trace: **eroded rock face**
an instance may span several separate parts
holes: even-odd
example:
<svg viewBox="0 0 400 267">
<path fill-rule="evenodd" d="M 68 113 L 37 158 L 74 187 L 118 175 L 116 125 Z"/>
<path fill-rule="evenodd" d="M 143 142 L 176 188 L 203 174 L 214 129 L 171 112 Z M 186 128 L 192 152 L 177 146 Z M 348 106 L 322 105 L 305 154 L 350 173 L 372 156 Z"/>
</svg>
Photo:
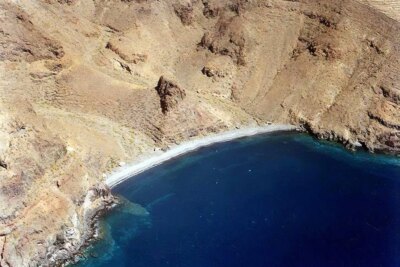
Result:
<svg viewBox="0 0 400 267">
<path fill-rule="evenodd" d="M 5 61 L 3 60 L 17 61 L 22 58 L 29 62 L 42 59 L 48 59 L 61 58 L 64 54 L 63 48 L 61 46 L 58 42 L 50 38 L 37 29 L 30 19 L 28 14 L 20 8 L 12 4 L 3 1 L 0 5 L 1 10 L 0 15 L 3 19 L 0 28 L 1 39 L 0 40 L 0 60 Z"/>
<path fill-rule="evenodd" d="M 143 155 L 189 139 L 225 130 L 270 122 L 296 124 L 320 138 L 338 141 L 349 147 L 363 146 L 371 151 L 382 151 L 396 154 L 400 153 L 400 27 L 400 23 L 357 1 L 303 0 L 295 1 L 273 0 L 172 0 L 115 0 L 111 1 L 47 0 L 17 1 L 5 0 L 0 5 L 0 250 L 0 266 L 33 266 L 43 263 L 50 265 L 60 263 L 73 255 L 90 237 L 97 212 L 107 208 L 112 201 L 107 190 L 100 189 L 105 176 L 123 162 L 130 162 Z M 392 10 L 392 1 L 362 0 L 382 10 Z M 397 14 L 389 12 L 393 19 Z"/>
<path fill-rule="evenodd" d="M 160 103 L 162 111 L 164 114 L 171 110 L 179 104 L 179 102 L 183 100 L 186 96 L 186 94 L 184 90 L 180 88 L 177 84 L 161 76 L 156 87 L 156 90 L 160 98 Z"/>
<path fill-rule="evenodd" d="M 193 10 L 193 6 L 190 4 L 185 4 L 187 5 L 181 4 L 176 4 L 173 6 L 176 14 L 184 25 L 190 25 L 193 21 L 194 17 Z"/>
<path fill-rule="evenodd" d="M 72 263 L 79 258 L 82 248 L 88 245 L 88 242 L 99 235 L 94 233 L 98 230 L 96 223 L 99 217 L 116 205 L 117 205 L 117 201 L 111 194 L 110 189 L 101 184 L 99 184 L 89 189 L 89 190 L 83 201 L 81 213 L 82 213 L 82 221 L 76 221 L 74 225 L 68 226 L 64 226 L 61 231 L 55 237 L 54 243 L 47 250 L 46 257 L 39 260 L 43 266 L 51 266 L 64 264 L 66 262 Z"/>
<path fill-rule="evenodd" d="M 230 56 L 236 64 L 241 65 L 245 65 L 245 48 L 246 40 L 244 36 L 241 18 L 237 16 L 229 17 L 222 16 L 215 25 L 213 30 L 204 34 L 199 44 L 202 47 L 207 49 L 215 54 L 226 55 Z"/>
</svg>

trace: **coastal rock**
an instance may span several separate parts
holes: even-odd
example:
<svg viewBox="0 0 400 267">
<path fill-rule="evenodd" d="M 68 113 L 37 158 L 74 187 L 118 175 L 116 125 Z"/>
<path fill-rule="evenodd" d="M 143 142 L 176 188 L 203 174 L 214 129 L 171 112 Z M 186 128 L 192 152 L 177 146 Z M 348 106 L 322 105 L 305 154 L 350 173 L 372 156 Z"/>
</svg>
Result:
<svg viewBox="0 0 400 267">
<path fill-rule="evenodd" d="M 85 197 L 80 213 L 82 217 L 78 220 L 76 224 L 70 227 L 64 227 L 63 231 L 57 234 L 54 242 L 47 251 L 46 258 L 40 260 L 42 266 L 57 266 L 67 262 L 74 262 L 75 259 L 79 259 L 80 252 L 94 237 L 97 230 L 97 221 L 102 214 L 116 205 L 117 201 L 111 194 L 109 188 L 102 184 L 98 184 L 90 189 Z"/>
</svg>

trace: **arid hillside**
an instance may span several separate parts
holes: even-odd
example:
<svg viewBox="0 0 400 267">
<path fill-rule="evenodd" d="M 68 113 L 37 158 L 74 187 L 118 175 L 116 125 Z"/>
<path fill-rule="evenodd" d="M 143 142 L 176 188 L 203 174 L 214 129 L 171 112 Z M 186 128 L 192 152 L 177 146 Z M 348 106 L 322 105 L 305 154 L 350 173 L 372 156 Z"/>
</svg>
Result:
<svg viewBox="0 0 400 267">
<path fill-rule="evenodd" d="M 371 6 L 377 9 L 381 12 L 394 19 L 398 21 L 400 20 L 400 1 L 396 0 L 361 0 L 361 2 Z"/>
<path fill-rule="evenodd" d="M 370 151 L 400 154 L 400 37 L 400 5 L 398 1 L 312 0 L 94 0 L 35 0 L 25 1 L 1 0 L 0 6 L 0 266 L 27 266 L 60 264 L 75 255 L 92 234 L 94 218 L 113 203 L 113 198 L 103 185 L 104 177 L 117 166 L 181 141 L 225 130 L 270 122 L 295 124 L 321 138 L 338 141 L 349 147 L 362 146 Z"/>
</svg>

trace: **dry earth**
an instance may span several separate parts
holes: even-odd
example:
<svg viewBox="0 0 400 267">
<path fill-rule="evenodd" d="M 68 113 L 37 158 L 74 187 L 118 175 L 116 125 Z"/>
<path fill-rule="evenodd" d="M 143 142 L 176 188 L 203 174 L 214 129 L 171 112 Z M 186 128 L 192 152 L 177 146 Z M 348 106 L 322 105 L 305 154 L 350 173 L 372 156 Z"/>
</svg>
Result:
<svg viewBox="0 0 400 267">
<path fill-rule="evenodd" d="M 93 218 L 113 203 L 113 198 L 102 184 L 105 174 L 123 162 L 131 161 L 143 154 L 191 138 L 242 126 L 261 124 L 267 121 L 300 125 L 318 137 L 342 142 L 348 146 L 361 145 L 370 150 L 400 154 L 400 22 L 400 1 L 310 0 L 102 0 L 0 0 L 0 266 L 58 265 L 77 252 L 93 232 Z"/>
</svg>

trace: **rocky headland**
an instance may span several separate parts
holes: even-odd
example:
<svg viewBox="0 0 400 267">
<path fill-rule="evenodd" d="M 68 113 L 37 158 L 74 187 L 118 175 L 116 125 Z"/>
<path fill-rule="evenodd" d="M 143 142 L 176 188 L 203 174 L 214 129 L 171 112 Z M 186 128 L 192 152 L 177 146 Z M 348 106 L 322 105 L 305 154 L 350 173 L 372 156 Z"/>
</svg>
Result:
<svg viewBox="0 0 400 267">
<path fill-rule="evenodd" d="M 398 155 L 400 151 L 400 6 L 397 1 L 364 0 L 317 1 L 313 0 L 101 0 L 38 0 L 26 1 L 2 0 L 0 6 L 0 266 L 47 266 L 60 265 L 72 259 L 94 234 L 96 217 L 116 203 L 104 181 L 110 173 L 124 163 L 186 141 L 233 129 L 275 123 L 296 125 L 320 138 L 338 141 L 349 147 L 361 146 L 373 152 L 383 152 Z"/>
</svg>

